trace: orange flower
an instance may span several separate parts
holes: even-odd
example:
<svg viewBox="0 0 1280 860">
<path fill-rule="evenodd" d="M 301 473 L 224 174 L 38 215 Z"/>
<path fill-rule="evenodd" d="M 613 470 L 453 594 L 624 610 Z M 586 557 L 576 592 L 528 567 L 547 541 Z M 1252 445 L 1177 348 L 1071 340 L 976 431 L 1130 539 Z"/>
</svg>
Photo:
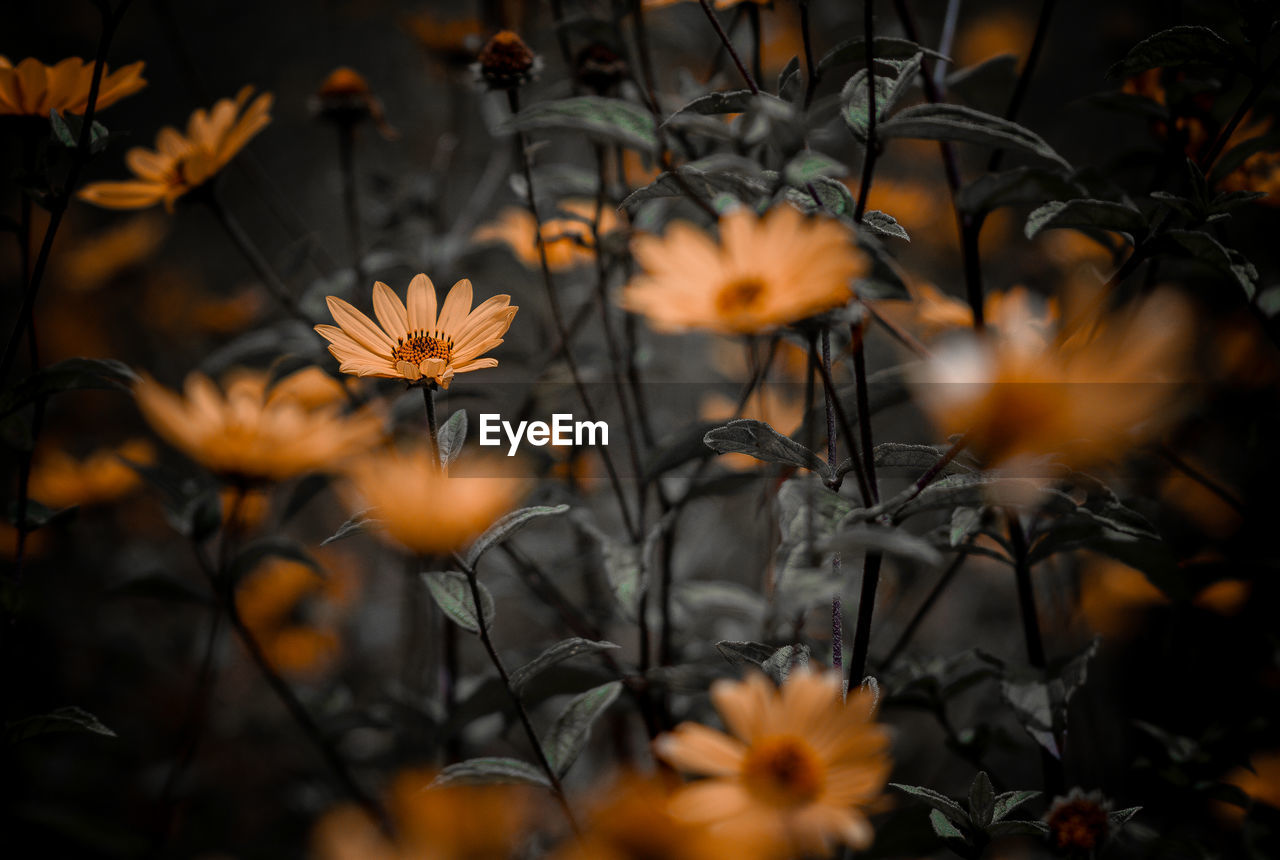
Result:
<svg viewBox="0 0 1280 860">
<path fill-rule="evenodd" d="M 767 5 L 772 0 L 715 0 L 714 5 L 716 9 L 723 10 L 731 8 L 745 2 L 751 2 L 761 5 Z M 645 9 L 654 9 L 663 8 L 674 5 L 681 2 L 696 2 L 696 0 L 643 0 L 643 5 Z"/>
<path fill-rule="evenodd" d="M 721 218 L 719 243 L 698 228 L 682 222 L 672 225 L 664 236 L 637 236 L 632 251 L 645 273 L 634 278 L 623 291 L 622 304 L 627 310 L 645 315 L 657 330 L 670 331 L 701 329 L 724 333 L 753 333 L 768 331 L 844 305 L 853 297 L 852 282 L 869 270 L 868 260 L 854 244 L 852 232 L 835 220 L 806 217 L 790 205 L 778 205 L 760 218 L 743 208 Z"/>
<path fill-rule="evenodd" d="M 100 449 L 80 461 L 60 450 L 50 451 L 38 456 L 33 464 L 29 484 L 29 491 L 32 498 L 52 508 L 63 508 L 75 505 L 86 506 L 113 501 L 129 493 L 139 485 L 141 479 L 131 464 L 148 465 L 154 461 L 155 453 L 150 441 L 135 438 L 114 449 Z"/>
<path fill-rule="evenodd" d="M 484 25 L 474 17 L 442 21 L 424 11 L 405 19 L 404 26 L 428 53 L 438 57 L 444 65 L 464 69 L 473 62 L 484 43 Z"/>
<path fill-rule="evenodd" d="M 1125 315 L 1079 325 L 1070 337 L 1051 339 L 1028 318 L 1001 329 L 996 337 L 952 339 L 927 362 L 915 378 L 920 404 L 942 434 L 967 433 L 970 449 L 989 466 L 1006 466 L 1055 453 L 1076 469 L 1118 458 L 1127 448 L 1159 432 L 1172 419 L 1176 390 L 1171 383 L 1180 379 L 1191 329 L 1189 312 L 1182 301 L 1168 293 L 1153 295 Z"/>
<path fill-rule="evenodd" d="M 795 671 L 778 691 L 764 675 L 755 673 L 742 682 L 718 681 L 711 686 L 711 697 L 732 736 L 689 721 L 654 740 L 655 753 L 678 769 L 711 777 L 683 788 L 671 800 L 673 814 L 743 836 L 778 857 L 802 854 L 829 855 L 837 842 L 860 850 L 872 842 L 873 830 L 863 811 L 878 799 L 890 771 L 887 733 L 874 723 L 872 695 L 863 689 L 852 692 L 847 703 L 842 702 L 840 675 Z"/>
<path fill-rule="evenodd" d="M 1001 10 L 981 16 L 963 28 L 960 33 L 953 53 L 958 67 L 973 66 L 1003 54 L 1012 54 L 1019 57 L 1019 67 L 1023 63 L 1032 43 L 1034 32 L 1033 22 L 1025 16 L 1012 10 Z"/>
<path fill-rule="evenodd" d="M 144 209 L 162 202 L 171 213 L 177 199 L 209 181 L 257 134 L 269 123 L 273 95 L 264 92 L 249 102 L 254 87 L 246 85 L 235 98 L 219 100 L 209 112 L 198 108 L 190 117 L 185 136 L 172 127 L 164 127 L 157 136 L 155 151 L 136 146 L 126 153 L 126 163 L 137 179 L 128 181 L 92 183 L 77 193 L 80 198 L 96 205 L 113 209 Z"/>
<path fill-rule="evenodd" d="M 973 325 L 973 313 L 967 302 L 945 294 L 931 284 L 909 285 L 910 300 L 881 300 L 875 307 L 892 320 L 900 320 L 914 327 L 924 339 L 931 340 L 949 331 L 969 331 Z M 1038 330 L 1048 333 L 1049 327 L 1057 318 L 1057 303 L 1050 299 L 1040 314 L 1033 312 L 1031 293 L 1024 287 L 1016 286 L 1003 293 L 988 293 L 984 302 L 984 325 L 998 331 L 1020 327 L 1029 333 Z"/>
<path fill-rule="evenodd" d="M 524 482 L 497 463 L 473 464 L 467 476 L 445 474 L 427 445 L 413 448 L 390 449 L 370 454 L 352 463 L 349 469 L 351 509 L 373 508 L 370 514 L 377 522 L 384 537 L 420 555 L 434 555 L 461 549 L 478 536 L 500 516 L 514 507 L 524 490 Z"/>
<path fill-rule="evenodd" d="M 513 856 L 521 835 L 534 819 L 532 798 L 525 788 L 503 785 L 451 785 L 431 788 L 432 772 L 405 772 L 394 781 L 387 807 L 394 824 L 395 837 L 390 839 L 366 813 L 355 806 L 342 806 L 327 812 L 317 823 L 312 834 L 312 853 L 317 860 L 461 860 L 465 858 L 500 858 Z"/>
<path fill-rule="evenodd" d="M 161 216 L 148 214 L 131 218 L 112 225 L 91 236 L 79 238 L 73 246 L 61 251 L 57 264 L 60 283 L 66 290 L 80 293 L 92 291 L 139 266 L 156 252 L 165 238 L 167 227 Z"/>
<path fill-rule="evenodd" d="M 289 377 L 274 387 L 269 386 L 267 373 L 243 370 L 230 377 L 223 393 L 208 377 L 195 372 L 186 378 L 184 396 L 174 393 L 146 377 L 134 388 L 139 408 L 160 436 L 219 476 L 238 483 L 282 480 L 309 472 L 336 469 L 347 459 L 368 449 L 381 436 L 381 418 L 368 409 L 347 417 L 334 402 L 317 406 L 292 391 Z"/>
<path fill-rule="evenodd" d="M 767 856 L 759 846 L 731 832 L 716 833 L 703 824 L 686 821 L 673 814 L 669 807 L 670 794 L 658 780 L 630 774 L 615 782 L 591 812 L 581 837 L 566 844 L 553 856 L 558 860 L 647 860 L 652 857 L 667 860 L 718 860 L 724 858 L 751 860 Z"/>
<path fill-rule="evenodd" d="M 86 112 L 95 64 L 75 57 L 65 59 L 53 66 L 48 66 L 29 56 L 15 67 L 7 57 L 0 55 L 0 115 L 19 115 L 38 116 L 48 119 L 51 111 L 81 115 Z M 111 73 L 104 67 L 94 110 L 105 108 L 145 87 L 147 82 L 142 77 L 144 62 L 136 62 Z"/>
<path fill-rule="evenodd" d="M 1250 758 L 1250 769 L 1239 768 L 1228 775 L 1224 781 L 1239 788 L 1256 802 L 1280 809 L 1280 750 L 1255 753 Z"/>
<path fill-rule="evenodd" d="M 510 295 L 493 296 L 472 310 L 472 284 L 463 278 L 452 287 L 437 317 L 435 286 L 424 273 L 413 277 L 407 290 L 408 308 L 385 283 L 375 282 L 373 294 L 374 312 L 380 326 L 345 301 L 334 296 L 327 297 L 328 306 L 338 326 L 318 325 L 314 329 L 330 342 L 329 350 L 341 363 L 340 370 L 345 373 L 438 384 L 447 390 L 454 374 L 497 366 L 497 359 L 478 357 L 500 344 L 519 307 L 510 305 Z"/>
<path fill-rule="evenodd" d="M 1144 611 L 1151 607 L 1168 604 L 1170 599 L 1139 571 L 1114 560 L 1099 558 L 1083 570 L 1080 586 L 1080 610 L 1086 622 L 1092 630 L 1109 637 L 1123 637 L 1139 624 Z"/>
<path fill-rule="evenodd" d="M 568 199 L 558 205 L 568 216 L 543 220 L 541 233 L 549 267 L 552 271 L 561 271 L 593 260 L 596 252 L 592 232 L 592 225 L 596 209 L 594 202 Z M 507 208 L 501 214 L 497 222 L 480 228 L 472 235 L 475 242 L 499 241 L 508 245 L 522 264 L 529 268 L 539 268 L 540 261 L 533 215 L 525 209 Z M 605 207 L 601 212 L 599 231 L 602 236 L 620 227 L 616 212 L 610 207 Z"/>
</svg>

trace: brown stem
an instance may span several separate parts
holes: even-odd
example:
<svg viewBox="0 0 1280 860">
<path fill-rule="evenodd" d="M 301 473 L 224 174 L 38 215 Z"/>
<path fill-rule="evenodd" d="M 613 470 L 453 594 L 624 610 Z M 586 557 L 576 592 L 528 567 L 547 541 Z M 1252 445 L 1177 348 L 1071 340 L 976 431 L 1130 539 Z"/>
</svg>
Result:
<svg viewBox="0 0 1280 860">
<path fill-rule="evenodd" d="M 731 40 L 718 20 L 709 0 L 699 0 L 700 5 L 714 29 L 722 44 L 734 63 L 744 81 L 753 95 L 760 95 L 760 90 L 756 81 L 746 67 L 733 45 Z"/>
</svg>

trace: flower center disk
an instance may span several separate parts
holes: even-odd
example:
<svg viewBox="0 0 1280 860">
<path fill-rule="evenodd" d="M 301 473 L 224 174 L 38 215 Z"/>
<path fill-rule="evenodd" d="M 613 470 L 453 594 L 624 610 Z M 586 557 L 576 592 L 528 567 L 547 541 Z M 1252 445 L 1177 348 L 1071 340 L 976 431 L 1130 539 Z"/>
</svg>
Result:
<svg viewBox="0 0 1280 860">
<path fill-rule="evenodd" d="M 751 278 L 738 279 L 723 286 L 716 297 L 716 308 L 723 315 L 730 316 L 752 311 L 760 305 L 764 290 L 764 285 L 759 279 Z"/>
<path fill-rule="evenodd" d="M 442 359 L 447 363 L 450 359 L 453 347 L 453 341 L 444 337 L 438 331 L 433 335 L 428 335 L 422 332 L 414 332 L 406 339 L 401 339 L 392 353 L 393 359 L 404 361 L 417 365 L 426 360 L 434 358 Z"/>
<path fill-rule="evenodd" d="M 805 804 L 813 801 L 821 791 L 824 782 L 823 765 L 817 754 L 805 740 L 793 736 L 776 736 L 762 739 L 751 746 L 743 763 L 743 778 L 750 790 L 762 799 L 772 804 L 788 806 Z"/>
</svg>

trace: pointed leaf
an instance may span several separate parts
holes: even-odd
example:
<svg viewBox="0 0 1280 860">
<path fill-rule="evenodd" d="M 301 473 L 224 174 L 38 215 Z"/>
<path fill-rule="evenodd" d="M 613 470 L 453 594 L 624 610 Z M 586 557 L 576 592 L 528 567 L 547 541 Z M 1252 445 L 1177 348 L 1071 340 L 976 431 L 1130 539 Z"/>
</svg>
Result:
<svg viewBox="0 0 1280 860">
<path fill-rule="evenodd" d="M 507 122 L 511 130 L 526 132 L 538 130 L 570 131 L 583 133 L 593 139 L 643 151 L 655 152 L 659 144 L 650 112 L 638 104 L 618 99 L 595 96 L 576 96 L 570 98 L 534 103 L 523 108 Z"/>
<path fill-rule="evenodd" d="M 375 508 L 368 508 L 353 515 L 336 530 L 334 534 L 323 540 L 320 545 L 322 547 L 351 536 L 364 533 L 371 526 L 375 526 L 378 522 Z"/>
<path fill-rule="evenodd" d="M 520 509 L 504 516 L 497 521 L 475 540 L 464 555 L 464 559 L 468 567 L 474 567 L 482 555 L 493 546 L 508 539 L 517 531 L 536 518 L 562 514 L 569 510 L 569 505 L 564 504 L 555 506 L 536 506 Z"/>
<path fill-rule="evenodd" d="M 984 829 L 993 822 L 995 798 L 991 780 L 984 771 L 979 771 L 970 786 L 968 797 L 968 811 L 973 824 Z"/>
<path fill-rule="evenodd" d="M 1235 54 L 1230 44 L 1215 32 L 1207 27 L 1196 25 L 1180 25 L 1159 32 L 1141 41 L 1130 50 L 1124 59 L 1112 66 L 1107 73 L 1111 78 L 1128 78 L 1150 69 L 1159 68 L 1173 68 L 1187 65 L 1226 64 L 1233 60 Z"/>
<path fill-rule="evenodd" d="M 445 767 L 430 785 L 434 787 L 462 784 L 466 785 L 489 784 L 521 784 L 550 788 L 551 784 L 546 774 L 539 768 L 525 761 L 506 757 L 482 757 L 465 760 Z"/>
<path fill-rule="evenodd" d="M 1013 149 L 1049 160 L 1069 169 L 1070 165 L 1039 136 L 1017 123 L 964 106 L 938 103 L 918 105 L 904 109 L 877 129 L 878 136 L 885 139 L 898 138 L 911 138 L 965 142 L 1001 149 Z"/>
<path fill-rule="evenodd" d="M 522 687 L 539 674 L 552 666 L 564 661 L 583 654 L 597 653 L 606 650 L 620 648 L 616 644 L 605 641 L 595 641 L 582 638 L 570 638 L 554 644 L 533 660 L 510 673 L 509 679 L 512 689 L 518 692 Z"/>
<path fill-rule="evenodd" d="M 945 819 L 959 826 L 970 826 L 969 816 L 961 806 L 951 799 L 931 789 L 920 786 L 912 786 L 895 783 L 889 783 L 890 787 L 903 791 L 922 801 L 943 815 Z"/>
<path fill-rule="evenodd" d="M 73 732 L 94 734 L 114 738 L 118 735 L 105 725 L 93 714 L 75 705 L 56 709 L 49 713 L 22 718 L 6 723 L 6 733 L 11 743 L 16 743 L 45 734 Z"/>
<path fill-rule="evenodd" d="M 450 417 L 439 429 L 437 435 L 437 442 L 442 465 L 447 467 L 455 461 L 461 452 L 466 440 L 468 429 L 468 421 L 465 409 L 458 409 Z"/>
<path fill-rule="evenodd" d="M 571 766 L 585 745 L 594 722 L 617 698 L 622 689 L 621 681 L 612 681 L 594 688 L 575 697 L 568 705 L 558 718 L 545 739 L 543 745 L 549 760 L 559 776 L 563 776 Z"/>
<path fill-rule="evenodd" d="M 1043 230 L 1053 228 L 1089 228 L 1116 232 L 1126 235 L 1132 243 L 1143 240 L 1149 230 L 1145 216 L 1134 207 L 1109 201 L 1090 199 L 1074 199 L 1066 201 L 1053 201 L 1045 204 L 1035 210 L 1028 216 L 1024 231 L 1027 238 L 1033 238 Z"/>
<path fill-rule="evenodd" d="M 435 602 L 447 617 L 469 632 L 476 634 L 480 633 L 470 582 L 465 574 L 455 571 L 423 572 L 422 578 Z M 491 623 L 494 616 L 494 601 L 488 589 L 481 583 L 477 582 L 483 610 L 484 623 L 487 628 Z"/>
<path fill-rule="evenodd" d="M 826 478 L 832 474 L 831 467 L 822 459 L 799 443 L 779 433 L 765 422 L 749 419 L 738 419 L 706 433 L 704 439 L 705 444 L 720 453 L 744 453 L 763 461 L 798 466 L 814 472 Z"/>
<path fill-rule="evenodd" d="M 998 822 L 1019 806 L 1041 795 L 1041 791 L 1031 790 L 1018 790 L 1001 793 L 995 797 L 993 812 L 993 820 Z"/>
</svg>

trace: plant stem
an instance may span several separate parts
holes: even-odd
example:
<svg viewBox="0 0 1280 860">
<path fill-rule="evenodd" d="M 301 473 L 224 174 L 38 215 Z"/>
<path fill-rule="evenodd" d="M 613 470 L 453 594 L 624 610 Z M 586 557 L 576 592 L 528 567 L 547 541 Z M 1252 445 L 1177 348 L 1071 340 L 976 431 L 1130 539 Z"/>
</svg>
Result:
<svg viewBox="0 0 1280 860">
<path fill-rule="evenodd" d="M 434 397 L 436 386 L 435 382 L 429 382 L 422 387 L 427 422 L 427 426 L 434 463 L 443 468 L 440 455 L 436 409 Z"/>
<path fill-rule="evenodd" d="M 865 557 L 849 677 L 851 686 L 861 684 L 866 672 L 872 621 L 883 557 L 880 552 L 867 552 Z M 879 504 L 879 493 L 874 461 L 874 449 L 864 351 L 865 343 L 860 325 L 851 325 L 853 345 L 855 389 L 863 464 L 872 503 Z M 857 452 L 851 450 L 851 456 L 857 457 Z"/>
<path fill-rule="evenodd" d="M 1247 113 L 1266 89 L 1280 65 L 1280 55 L 1255 79 L 1251 88 L 1226 125 L 1220 132 L 1209 149 L 1202 158 L 1198 160 L 1199 166 L 1206 174 L 1214 163 Z"/>
<path fill-rule="evenodd" d="M 878 552 L 868 552 L 865 556 L 857 616 L 850 662 L 849 681 L 851 686 L 860 685 L 865 676 L 868 656 L 871 627 L 882 562 L 882 554 Z"/>
<path fill-rule="evenodd" d="M 220 224 L 272 295 L 288 314 L 310 326 L 312 321 L 303 313 L 288 288 L 237 220 L 223 205 L 211 187 L 201 197 Z"/>
<path fill-rule="evenodd" d="M 357 287 L 364 285 L 363 259 L 355 164 L 355 140 L 356 134 L 355 123 L 343 122 L 337 128 L 340 166 L 342 177 L 342 192 L 346 225 L 352 261 L 352 269 Z"/>
<path fill-rule="evenodd" d="M 700 5 L 713 27 L 725 49 L 733 61 L 745 83 L 753 95 L 760 95 L 760 90 L 756 81 L 747 69 L 728 35 L 723 28 L 717 18 L 709 0 L 699 0 Z"/>
<path fill-rule="evenodd" d="M 859 193 L 855 206 L 854 221 L 861 223 L 865 212 L 876 160 L 878 155 L 878 143 L 876 137 L 877 113 L 874 65 L 874 0 L 864 0 L 864 22 L 865 63 L 868 98 L 868 118 L 867 137 Z"/>
<path fill-rule="evenodd" d="M 899 659 L 915 635 L 923 621 L 946 589 L 954 579 L 962 566 L 968 554 L 967 545 L 961 547 L 959 552 L 946 569 L 904 628 L 898 639 L 880 664 L 881 671 L 885 672 Z"/>
<path fill-rule="evenodd" d="M 752 38 L 752 66 L 754 81 L 763 82 L 763 45 L 760 6 L 754 2 L 746 2 L 746 13 Z"/>
<path fill-rule="evenodd" d="M 811 35 L 811 26 L 809 8 L 810 0 L 800 0 L 799 4 L 800 24 L 806 73 L 806 85 L 803 103 L 803 107 L 807 111 L 811 104 L 819 82 L 817 74 Z"/>
<path fill-rule="evenodd" d="M 1016 82 L 1014 91 L 1005 112 L 1005 119 L 1015 120 L 1026 97 L 1032 76 L 1047 38 L 1051 18 L 1056 4 L 1056 0 L 1043 0 L 1033 41 L 1025 63 Z M 993 172 L 998 169 L 1003 157 L 1004 149 L 997 149 L 991 155 L 987 165 L 987 172 Z"/>
<path fill-rule="evenodd" d="M 874 505 L 872 493 L 861 454 L 851 425 L 836 392 L 829 368 L 819 361 L 818 366 L 825 388 L 831 395 L 831 403 L 834 409 L 840 430 L 847 441 L 855 475 L 864 507 L 870 507 Z"/>
</svg>

